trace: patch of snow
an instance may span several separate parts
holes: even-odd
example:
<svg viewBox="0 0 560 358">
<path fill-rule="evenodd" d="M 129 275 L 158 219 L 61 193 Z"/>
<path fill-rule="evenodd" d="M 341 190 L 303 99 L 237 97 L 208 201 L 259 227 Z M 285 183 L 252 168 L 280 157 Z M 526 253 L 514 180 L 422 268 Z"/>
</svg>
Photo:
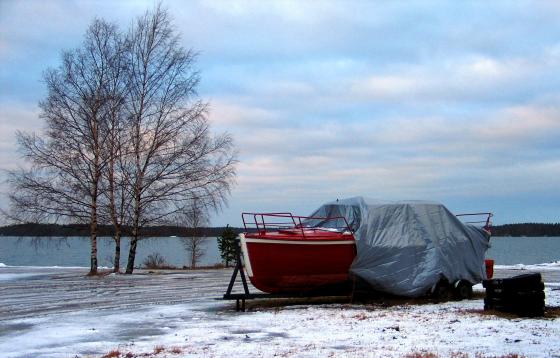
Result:
<svg viewBox="0 0 560 358">
<path fill-rule="evenodd" d="M 554 307 L 560 307 L 560 286 L 552 286 L 547 284 L 545 287 L 545 301 L 547 306 Z"/>
<path fill-rule="evenodd" d="M 4 281 L 19 280 L 42 275 L 42 273 L 0 273 L 0 281 Z"/>
<path fill-rule="evenodd" d="M 508 269 L 525 270 L 529 270 L 552 271 L 560 271 L 560 261 L 556 261 L 556 262 L 536 264 L 527 264 L 505 265 L 495 265 L 494 267 L 497 269 Z"/>
<path fill-rule="evenodd" d="M 481 293 L 485 292 L 485 288 L 483 287 L 482 283 L 478 283 L 480 284 L 476 284 L 472 286 L 473 290 L 473 292 L 483 292 Z"/>
<path fill-rule="evenodd" d="M 0 267 L 24 268 L 37 269 L 88 269 L 89 271 L 90 267 L 88 266 L 5 266 L 7 265 L 1 266 L 4 264 L 0 264 Z M 109 269 L 113 269 L 113 267 L 99 266 L 98 265 L 98 269 L 101 270 Z"/>
<path fill-rule="evenodd" d="M 97 310 L 90 304 L 77 305 L 73 311 L 53 313 L 46 309 L 40 314 L 22 318 L 0 320 L 0 351 L 3 357 L 55 357 L 86 356 L 98 357 L 117 349 L 124 355 L 130 351 L 134 356 L 154 352 L 154 347 L 161 346 L 168 350 L 175 347 L 182 352 L 176 355 L 165 351 L 155 357 L 211 356 L 216 357 L 249 356 L 286 356 L 309 357 L 327 356 L 346 357 L 368 356 L 401 357 L 413 353 L 433 353 L 439 356 L 501 356 L 514 355 L 536 357 L 560 356 L 560 318 L 510 318 L 492 315 L 483 311 L 484 302 L 481 298 L 471 300 L 440 303 L 401 304 L 389 307 L 377 304 L 336 304 L 281 306 L 269 308 L 253 308 L 252 312 L 234 312 L 235 302 L 200 298 L 191 303 L 175 304 L 163 301 L 155 303 L 154 298 L 143 307 L 127 305 L 127 294 L 120 292 L 117 299 L 121 304 L 116 308 Z M 560 307 L 560 282 L 547 282 L 545 286 L 547 307 Z M 161 287 L 176 275 L 161 275 Z M 17 275 L 34 274 L 31 270 L 15 269 Z M 484 292 L 482 284 L 473 286 L 474 292 Z M 85 288 L 90 287 L 91 280 L 83 280 Z M 201 287 L 192 286 L 193 293 Z M 129 279 L 121 274 L 118 279 Z M 252 302 L 248 307 L 258 307 Z M 73 281 L 78 287 L 80 281 Z"/>
<path fill-rule="evenodd" d="M 560 319 L 537 319 L 517 318 L 511 319 L 482 314 L 483 299 L 435 304 L 402 305 L 387 307 L 372 305 L 338 304 L 312 306 L 306 305 L 291 306 L 243 313 L 232 313 L 233 304 L 229 302 L 204 302 L 192 304 L 152 306 L 139 310 L 127 310 L 124 305 L 122 309 L 107 311 L 80 311 L 68 314 L 18 320 L 13 324 L 30 327 L 22 332 L 9 333 L 0 343 L 0 350 L 7 356 L 38 356 L 51 357 L 81 355 L 102 355 L 114 349 L 138 354 L 152 352 L 155 346 L 178 347 L 184 356 L 211 356 L 220 357 L 243 356 L 299 356 L 306 357 L 329 356 L 359 356 L 371 354 L 388 357 L 401 357 L 414 352 L 428 352 L 443 356 L 450 356 L 456 353 L 465 353 L 471 356 L 497 356 L 516 354 L 534 357 L 546 357 L 560 355 Z M 547 288 L 547 304 L 560 304 L 560 291 Z"/>
</svg>

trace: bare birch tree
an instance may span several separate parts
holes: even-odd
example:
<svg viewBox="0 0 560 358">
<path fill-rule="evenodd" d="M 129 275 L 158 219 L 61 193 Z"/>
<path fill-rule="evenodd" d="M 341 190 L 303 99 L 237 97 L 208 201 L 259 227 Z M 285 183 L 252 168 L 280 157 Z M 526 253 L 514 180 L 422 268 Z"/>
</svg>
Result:
<svg viewBox="0 0 560 358">
<path fill-rule="evenodd" d="M 121 241 L 123 234 L 123 227 L 127 225 L 130 209 L 130 203 L 131 199 L 130 192 L 126 186 L 128 181 L 126 177 L 126 172 L 123 168 L 122 156 L 110 157 L 106 172 L 104 170 L 104 205 L 102 209 L 105 217 L 103 221 L 113 224 L 113 240 L 115 244 L 115 249 L 113 259 L 113 272 L 120 273 Z M 113 154 L 119 155 L 122 148 Z M 117 150 L 115 147 L 110 150 Z"/>
<path fill-rule="evenodd" d="M 208 215 L 206 209 L 199 204 L 198 199 L 194 198 L 192 201 L 191 207 L 187 209 L 183 208 L 176 216 L 178 225 L 182 226 L 186 225 L 191 231 L 191 235 L 187 237 L 182 238 L 183 245 L 187 251 L 191 269 L 196 269 L 200 259 L 204 256 L 205 252 L 204 244 L 207 239 L 204 234 L 204 228 L 208 223 Z"/>
<path fill-rule="evenodd" d="M 217 209 L 224 203 L 235 174 L 235 161 L 231 137 L 227 135 L 211 137 L 206 112 L 207 105 L 195 97 L 200 75 L 194 70 L 195 53 L 181 47 L 167 11 L 158 6 L 137 20 L 128 34 L 129 99 L 127 104 L 133 165 L 129 174 L 132 199 L 132 214 L 131 221 L 132 235 L 126 273 L 133 273 L 137 245 L 143 226 L 170 221 L 174 214 L 188 207 L 193 197 L 206 207 Z"/>
<path fill-rule="evenodd" d="M 104 221 L 113 225 L 113 239 L 115 244 L 113 272 L 119 272 L 120 268 L 121 245 L 122 229 L 126 222 L 129 212 L 131 198 L 130 191 L 127 187 L 128 182 L 126 166 L 130 163 L 128 154 L 129 150 L 128 142 L 129 134 L 126 126 L 125 113 L 124 109 L 127 98 L 128 82 L 125 53 L 127 44 L 121 39 L 114 51 L 114 59 L 110 68 L 110 80 L 106 85 L 106 93 L 105 97 L 107 112 L 107 136 L 103 150 L 104 155 L 107 160 L 107 164 L 102 177 L 103 193 L 101 211 Z"/>
<path fill-rule="evenodd" d="M 89 223 L 91 248 L 90 263 L 90 274 L 97 274 L 97 242 L 98 208 L 102 172 L 107 164 L 107 159 L 103 154 L 107 129 L 107 115 L 106 86 L 110 78 L 110 69 L 113 65 L 115 49 L 119 42 L 115 26 L 101 20 L 95 20 L 87 30 L 82 47 L 71 51 L 64 52 L 61 66 L 47 71 L 44 76 L 48 91 L 48 97 L 40 103 L 41 117 L 45 120 L 46 128 L 42 134 L 18 133 L 18 141 L 21 152 L 31 165 L 30 169 L 11 173 L 10 180 L 12 187 L 10 196 L 12 210 L 22 217 L 44 220 L 55 220 L 62 219 Z"/>
<path fill-rule="evenodd" d="M 112 223 L 115 234 L 115 271 L 119 270 L 122 227 L 131 227 L 131 241 L 126 273 L 133 272 L 138 239 L 142 236 L 141 228 L 153 224 L 170 223 L 175 214 L 189 209 L 194 197 L 205 212 L 218 209 L 224 204 L 235 176 L 235 155 L 231 137 L 227 134 L 212 136 L 206 114 L 207 104 L 198 99 L 196 93 L 200 75 L 194 69 L 195 53 L 182 47 L 166 12 L 159 6 L 136 20 L 125 35 L 120 34 L 113 25 L 96 19 L 87 31 L 82 47 L 64 53 L 61 67 L 46 71 L 45 77 L 49 96 L 39 104 L 47 127 L 42 134 L 18 133 L 18 142 L 23 155 L 31 164 L 29 169 L 12 172 L 10 178 L 12 188 L 10 196 L 13 216 L 22 220 L 47 221 L 60 220 L 89 223 L 91 248 L 90 274 L 97 274 L 97 223 Z"/>
</svg>

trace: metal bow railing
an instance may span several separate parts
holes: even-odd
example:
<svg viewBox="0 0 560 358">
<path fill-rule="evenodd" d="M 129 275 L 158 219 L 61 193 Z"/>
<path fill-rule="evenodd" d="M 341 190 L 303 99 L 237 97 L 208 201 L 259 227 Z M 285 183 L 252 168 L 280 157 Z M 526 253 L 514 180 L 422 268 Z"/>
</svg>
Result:
<svg viewBox="0 0 560 358">
<path fill-rule="evenodd" d="M 297 216 L 290 213 L 242 213 L 242 218 L 244 226 L 246 232 L 252 232 L 256 231 L 261 234 L 265 234 L 271 231 L 280 231 L 286 233 L 300 234 L 304 237 L 312 230 L 316 236 L 316 231 L 334 232 L 352 232 L 346 218 L 341 216 L 335 217 L 317 217 Z M 312 221 L 319 221 L 322 223 L 332 222 L 326 227 L 319 227 L 307 225 Z"/>
</svg>

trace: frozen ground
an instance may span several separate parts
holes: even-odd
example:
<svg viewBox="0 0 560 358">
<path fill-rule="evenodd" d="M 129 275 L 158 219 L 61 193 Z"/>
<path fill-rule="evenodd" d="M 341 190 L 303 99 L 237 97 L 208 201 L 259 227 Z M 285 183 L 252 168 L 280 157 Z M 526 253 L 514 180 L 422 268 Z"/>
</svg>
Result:
<svg viewBox="0 0 560 358">
<path fill-rule="evenodd" d="M 173 271 L 153 274 L 143 271 L 131 276 L 115 275 L 93 278 L 84 277 L 85 269 L 75 268 L 6 267 L 0 264 L 0 357 L 96 357 L 118 350 L 123 356 L 130 351 L 135 356 L 166 357 L 199 356 L 286 356 L 303 357 L 344 356 L 400 357 L 415 353 L 429 352 L 444 357 L 450 356 L 461 357 L 467 354 L 472 357 L 517 354 L 529 357 L 560 357 L 560 263 L 543 266 L 501 267 L 496 268 L 496 277 L 509 276 L 535 270 L 542 271 L 546 285 L 547 318 L 533 319 L 484 313 L 482 298 L 459 302 L 436 303 L 399 301 L 390 303 L 352 304 L 342 301 L 331 303 L 311 304 L 307 302 L 263 301 L 250 303 L 248 312 L 236 313 L 234 303 L 215 300 L 225 292 L 231 270 Z"/>
</svg>

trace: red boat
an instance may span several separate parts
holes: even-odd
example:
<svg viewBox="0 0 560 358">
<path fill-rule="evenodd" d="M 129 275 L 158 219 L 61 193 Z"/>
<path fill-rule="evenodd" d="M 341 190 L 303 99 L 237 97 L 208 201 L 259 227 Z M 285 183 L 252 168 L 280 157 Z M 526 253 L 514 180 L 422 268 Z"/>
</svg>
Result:
<svg viewBox="0 0 560 358">
<path fill-rule="evenodd" d="M 243 213 L 242 216 L 246 232 L 240 235 L 240 240 L 244 267 L 251 282 L 257 289 L 269 293 L 304 292 L 331 286 L 348 281 L 348 274 L 350 266 L 356 254 L 356 246 L 354 236 L 345 218 L 341 217 L 322 218 L 294 216 L 289 213 Z M 305 222 L 318 221 L 326 224 L 324 228 L 320 227 L 307 227 Z"/>
</svg>

